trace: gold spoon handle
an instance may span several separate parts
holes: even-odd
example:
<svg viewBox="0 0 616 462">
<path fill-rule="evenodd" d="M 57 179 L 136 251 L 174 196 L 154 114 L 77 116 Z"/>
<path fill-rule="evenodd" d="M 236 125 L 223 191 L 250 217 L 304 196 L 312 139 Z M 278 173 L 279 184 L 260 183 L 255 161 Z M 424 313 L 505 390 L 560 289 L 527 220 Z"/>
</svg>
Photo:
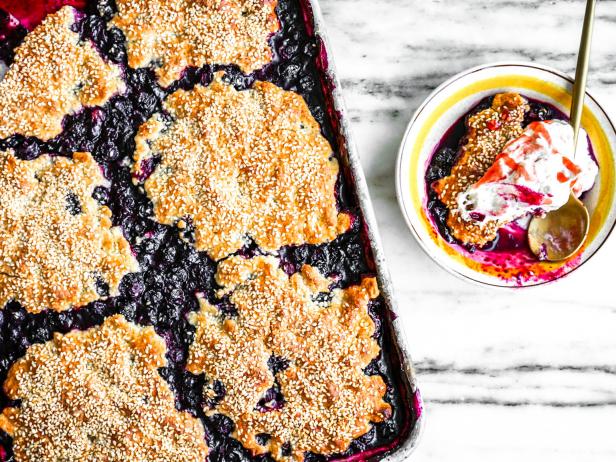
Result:
<svg viewBox="0 0 616 462">
<path fill-rule="evenodd" d="M 540 259 L 545 259 L 551 261 L 561 261 L 569 258 L 577 252 L 584 243 L 588 235 L 590 220 L 588 211 L 584 204 L 571 192 L 569 200 L 564 206 L 557 210 L 550 212 L 543 217 L 533 217 L 528 227 L 528 241 L 531 251 Z M 574 149 L 576 148 L 582 116 L 586 87 L 596 0 L 587 0 L 583 29 L 581 38 L 570 112 L 570 122 L 574 131 Z"/>
<path fill-rule="evenodd" d="M 572 101 L 570 113 L 570 122 L 574 130 L 574 150 L 577 145 L 579 130 L 583 111 L 588 71 L 594 21 L 596 0 L 587 0 L 586 8 L 576 70 L 575 80 L 573 90 Z"/>
</svg>

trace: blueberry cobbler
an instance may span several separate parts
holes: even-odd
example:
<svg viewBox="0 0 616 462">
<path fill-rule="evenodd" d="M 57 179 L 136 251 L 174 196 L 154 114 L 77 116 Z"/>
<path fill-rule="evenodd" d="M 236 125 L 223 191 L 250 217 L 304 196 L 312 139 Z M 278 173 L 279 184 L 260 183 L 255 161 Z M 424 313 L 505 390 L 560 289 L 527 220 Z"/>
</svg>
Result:
<svg viewBox="0 0 616 462">
<path fill-rule="evenodd" d="M 206 461 L 376 459 L 396 448 L 415 422 L 389 323 L 389 312 L 379 289 L 359 204 L 352 190 L 324 75 L 321 44 L 313 35 L 308 4 L 292 0 L 218 0 L 204 1 L 102 0 L 93 3 L 48 1 L 30 10 L 0 1 L 0 265 L 0 461 Z"/>
<path fill-rule="evenodd" d="M 593 187 L 599 170 L 589 140 L 582 128 L 576 147 L 572 128 L 564 114 L 549 104 L 533 100 L 516 93 L 500 93 L 483 100 L 447 132 L 437 147 L 426 172 L 429 211 L 442 237 L 479 262 L 504 268 L 501 277 L 533 278 L 532 267 L 537 261 L 526 243 L 526 227 L 531 216 L 546 214 L 563 206 L 572 192 L 578 197 Z"/>
</svg>

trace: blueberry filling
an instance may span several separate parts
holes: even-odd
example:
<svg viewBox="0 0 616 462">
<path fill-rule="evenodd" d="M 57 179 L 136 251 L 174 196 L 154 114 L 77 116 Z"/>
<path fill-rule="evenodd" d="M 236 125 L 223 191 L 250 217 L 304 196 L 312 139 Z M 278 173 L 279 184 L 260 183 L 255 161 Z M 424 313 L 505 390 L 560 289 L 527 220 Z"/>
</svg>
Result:
<svg viewBox="0 0 616 462">
<path fill-rule="evenodd" d="M 102 297 L 108 297 L 110 293 L 110 289 L 108 283 L 103 280 L 102 278 L 98 277 L 97 276 L 95 280 L 96 284 L 96 290 L 98 294 Z"/>
<path fill-rule="evenodd" d="M 284 443 L 286 444 L 283 444 L 281 449 L 283 457 L 284 456 L 290 456 L 291 454 L 292 447 L 291 446 L 289 443 Z"/>
<path fill-rule="evenodd" d="M 255 438 L 258 444 L 263 445 L 267 444 L 271 437 L 270 435 L 265 433 L 262 433 L 257 435 L 256 434 Z"/>
<path fill-rule="evenodd" d="M 175 228 L 155 223 L 152 202 L 132 181 L 130 169 L 136 131 L 139 125 L 161 110 L 165 97 L 179 88 L 189 89 L 198 83 L 208 85 L 214 71 L 224 70 L 228 81 L 240 90 L 248 88 L 258 79 L 270 81 L 281 87 L 301 94 L 339 157 L 338 136 L 321 83 L 317 61 L 320 44 L 306 32 L 300 1 L 280 0 L 277 8 L 282 30 L 270 39 L 275 59 L 262 70 L 244 76 L 235 65 L 186 69 L 179 80 L 166 89 L 158 85 L 151 69 L 132 70 L 128 67 L 123 33 L 116 29 L 108 29 L 106 23 L 114 14 L 115 6 L 111 0 L 101 0 L 96 4 L 90 4 L 76 25 L 81 37 L 92 41 L 99 52 L 109 61 L 120 64 L 124 71 L 127 91 L 100 108 L 88 108 L 65 118 L 63 134 L 47 142 L 21 136 L 0 140 L 0 149 L 12 148 L 21 159 L 34 159 L 46 152 L 68 155 L 76 151 L 90 151 L 101 166 L 110 186 L 96 188 L 93 195 L 97 202 L 112 209 L 114 225 L 121 226 L 139 262 L 140 272 L 127 275 L 122 281 L 118 295 L 63 313 L 46 312 L 36 315 L 28 314 L 19 304 L 11 302 L 0 313 L 0 382 L 4 381 L 8 369 L 33 344 L 50 340 L 53 333 L 87 328 L 100 324 L 110 315 L 121 313 L 130 321 L 152 326 L 166 340 L 168 365 L 159 371 L 175 392 L 177 407 L 199 417 L 205 425 L 211 461 L 246 461 L 255 459 L 231 435 L 235 424 L 221 414 L 204 415 L 225 396 L 224 384 L 217 382 L 211 383 L 184 370 L 189 346 L 193 340 L 195 328 L 187 322 L 187 314 L 198 309 L 195 293 L 200 292 L 227 317 L 237 316 L 237 310 L 229 300 L 216 298 L 216 263 L 190 245 L 193 231 L 189 221 L 181 240 Z M 338 207 L 356 217 L 350 230 L 329 244 L 285 247 L 279 253 L 282 267 L 289 274 L 299 271 L 304 263 L 311 265 L 335 280 L 334 287 L 344 287 L 359 282 L 362 277 L 375 273 L 356 198 L 349 185 L 342 158 L 342 172 L 336 186 Z M 385 422 L 375 425 L 369 433 L 354 441 L 345 456 L 378 447 L 389 447 L 411 427 L 411 418 L 403 401 L 400 361 L 389 330 L 381 327 L 383 317 L 389 314 L 383 297 L 370 304 L 371 315 L 377 326 L 377 338 L 383 353 L 366 368 L 366 373 L 382 375 L 387 385 L 386 401 L 392 405 L 394 416 Z M 15 48 L 25 36 L 26 29 L 9 21 L 10 17 L 0 10 L 0 59 L 10 64 Z M 277 384 L 265 394 L 259 405 L 264 412 L 284 405 L 284 398 Z M 289 366 L 287 359 L 272 356 L 268 364 L 275 375 Z M 82 208 L 78 198 L 67 195 L 67 210 L 78 214 Z M 261 252 L 253 242 L 248 242 L 239 254 L 249 257 Z M 11 442 L 7 435 L 0 434 L 0 445 L 11 455 Z M 102 296 L 108 295 L 109 287 L 100 279 L 96 288 Z M 307 453 L 306 460 L 321 461 L 326 457 Z M 4 392 L 0 393 L 0 408 L 9 404 Z M 259 435 L 265 444 L 270 435 Z M 259 456 L 259 460 L 271 460 L 270 456 Z"/>
<path fill-rule="evenodd" d="M 269 412 L 281 409 L 284 405 L 285 402 L 284 397 L 280 389 L 279 382 L 275 381 L 274 385 L 264 393 L 263 397 L 262 397 L 257 404 L 256 409 L 261 412 Z"/>
<path fill-rule="evenodd" d="M 285 358 L 273 355 L 268 359 L 268 366 L 271 371 L 274 375 L 279 372 L 283 371 L 289 367 L 289 360 L 285 359 Z"/>
<path fill-rule="evenodd" d="M 66 207 L 71 215 L 77 215 L 82 213 L 81 203 L 77 195 L 73 193 L 68 193 L 66 196 Z"/>
<path fill-rule="evenodd" d="M 478 249 L 473 245 L 464 245 L 451 235 L 447 222 L 449 212 L 446 206 L 441 202 L 431 186 L 437 180 L 449 175 L 457 160 L 459 151 L 465 142 L 466 122 L 470 116 L 488 108 L 492 105 L 493 96 L 483 99 L 467 114 L 456 122 L 444 135 L 435 149 L 434 154 L 427 168 L 425 177 L 427 196 L 427 208 L 441 236 L 449 243 L 461 245 L 472 253 Z M 557 119 L 568 120 L 567 116 L 555 107 L 547 103 L 527 98 L 530 108 L 524 117 L 523 128 L 532 122 Z M 509 251 L 513 249 L 521 248 L 521 242 L 514 246 L 511 241 L 511 236 L 499 231 L 498 237 L 480 250 L 487 251 Z"/>
<path fill-rule="evenodd" d="M 207 384 L 204 393 L 204 404 L 207 408 L 212 409 L 216 407 L 221 400 L 225 397 L 226 393 L 226 389 L 223 383 L 217 380 L 216 380 L 211 383 Z"/>
<path fill-rule="evenodd" d="M 6 65 L 10 65 L 13 60 L 15 47 L 22 41 L 28 31 L 12 16 L 5 11 L 0 10 L 0 61 L 4 62 Z"/>
</svg>

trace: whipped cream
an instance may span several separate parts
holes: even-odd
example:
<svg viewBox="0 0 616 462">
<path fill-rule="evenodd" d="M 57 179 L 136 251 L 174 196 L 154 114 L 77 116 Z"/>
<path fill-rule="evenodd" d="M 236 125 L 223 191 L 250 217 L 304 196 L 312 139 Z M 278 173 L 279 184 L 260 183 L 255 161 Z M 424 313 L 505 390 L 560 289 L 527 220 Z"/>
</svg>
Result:
<svg viewBox="0 0 616 462">
<path fill-rule="evenodd" d="M 556 120 L 531 123 L 519 137 L 507 143 L 492 165 L 480 180 L 458 195 L 457 201 L 461 216 L 464 220 L 474 222 L 481 225 L 494 221 L 506 224 L 530 213 L 546 213 L 559 208 L 567 202 L 571 190 L 577 197 L 592 187 L 598 173 L 598 168 L 589 150 L 586 131 L 580 129 L 577 146 L 574 151 L 573 128 L 567 122 Z"/>
</svg>

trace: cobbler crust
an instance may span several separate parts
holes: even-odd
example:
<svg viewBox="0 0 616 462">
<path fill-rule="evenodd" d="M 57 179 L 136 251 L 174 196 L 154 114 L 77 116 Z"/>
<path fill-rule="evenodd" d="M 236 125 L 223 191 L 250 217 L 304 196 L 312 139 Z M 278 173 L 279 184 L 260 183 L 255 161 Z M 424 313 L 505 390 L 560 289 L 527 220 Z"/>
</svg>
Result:
<svg viewBox="0 0 616 462">
<path fill-rule="evenodd" d="M 527 101 L 517 93 L 502 93 L 495 96 L 491 107 L 471 116 L 466 123 L 467 130 L 464 144 L 461 149 L 461 154 L 453 167 L 450 175 L 435 182 L 432 186 L 439 198 L 449 209 L 447 224 L 453 236 L 465 244 L 483 246 L 496 238 L 498 229 L 505 224 L 497 220 L 482 224 L 467 221 L 463 219 L 458 208 L 457 198 L 459 194 L 481 179 L 508 141 L 517 137 L 522 133 L 524 117 L 529 108 Z"/>
<path fill-rule="evenodd" d="M 12 436 L 14 440 L 13 448 L 16 460 L 20 462 L 101 461 L 116 462 L 137 461 L 166 462 L 203 462 L 208 452 L 201 422 L 187 413 L 175 410 L 173 393 L 156 369 L 165 365 L 165 344 L 152 327 L 140 327 L 129 323 L 119 314 L 106 320 L 103 325 L 81 332 L 72 332 L 66 335 L 56 334 L 50 342 L 31 346 L 25 356 L 12 366 L 3 387 L 10 398 L 22 400 L 20 407 L 6 408 L 0 416 L 0 428 Z"/>
<path fill-rule="evenodd" d="M 226 414 L 236 423 L 234 437 L 255 454 L 270 452 L 275 460 L 289 459 L 302 460 L 305 452 L 332 454 L 346 450 L 352 440 L 368 432 L 372 422 L 379 422 L 391 417 L 391 408 L 383 399 L 387 387 L 380 376 L 367 376 L 363 370 L 381 351 L 373 336 L 375 327 L 367 308 L 369 301 L 379 295 L 375 278 L 366 278 L 358 285 L 343 289 L 329 290 L 330 281 L 322 276 L 316 269 L 307 265 L 290 277 L 279 268 L 277 258 L 260 256 L 252 259 L 233 257 L 221 262 L 215 279 L 222 287 L 218 296 L 228 296 L 237 309 L 237 317 L 225 318 L 202 298 L 200 313 L 193 313 L 190 320 L 197 328 L 196 338 L 190 349 L 187 369 L 194 373 L 205 373 L 207 380 L 222 382 L 227 393 L 211 412 Z M 266 390 L 274 385 L 275 378 L 285 399 L 281 407 L 264 410 L 255 408 Z M 272 355 L 288 360 L 288 367 L 274 375 L 268 367 L 268 358 Z M 257 441 L 256 435 L 269 434 L 268 442 Z M 332 297 L 330 301 L 318 303 L 315 299 L 320 296 Z M 284 451 L 284 444 L 290 444 L 290 455 Z"/>
<path fill-rule="evenodd" d="M 0 139 L 16 134 L 38 137 L 43 140 L 49 140 L 62 132 L 62 121 L 65 115 L 73 113 L 85 106 L 102 105 L 114 95 L 124 90 L 124 84 L 120 77 L 121 71 L 117 66 L 104 62 L 90 42 L 81 42 L 78 33 L 70 30 L 75 22 L 75 9 L 65 6 L 56 13 L 47 16 L 43 22 L 24 38 L 24 42 L 17 48 L 14 61 L 0 84 Z"/>
<path fill-rule="evenodd" d="M 126 274 L 137 270 L 138 266 L 127 241 L 118 227 L 112 227 L 110 209 L 99 204 L 91 197 L 95 187 L 106 184 L 99 166 L 89 153 L 74 153 L 72 159 L 44 154 L 33 161 L 20 160 L 10 151 L 0 153 L 0 308 L 13 298 L 18 301 L 30 312 L 37 313 L 48 308 L 58 311 L 84 305 L 102 297 L 97 292 L 97 282 L 108 284 L 110 295 L 116 295 L 121 278 Z"/>
<path fill-rule="evenodd" d="M 160 223 L 186 225 L 185 218 L 194 225 L 196 249 L 206 251 L 213 259 L 220 259 L 244 247 L 248 235 L 265 251 L 274 251 L 285 245 L 329 242 L 350 227 L 350 216 L 337 211 L 335 189 L 339 168 L 330 146 L 301 96 L 266 82 L 256 82 L 251 90 L 239 91 L 222 82 L 222 76 L 218 73 L 209 87 L 197 86 L 191 91 L 178 90 L 165 101 L 165 108 L 173 120 L 167 125 L 158 114 L 140 127 L 136 140 L 134 175 L 138 178 L 145 176 L 146 167 L 153 158 L 160 162 L 145 183 L 145 190 L 153 202 L 156 218 Z"/>
<path fill-rule="evenodd" d="M 188 66 L 200 67 L 206 64 L 237 64 L 244 73 L 249 73 L 262 67 L 271 61 L 272 53 L 268 41 L 269 36 L 279 29 L 279 24 L 275 11 L 277 0 L 179 0 L 175 1 L 155 0 L 116 0 L 118 12 L 110 24 L 122 30 L 127 38 L 128 63 L 132 68 L 144 67 L 154 62 L 158 79 L 164 87 L 180 77 L 182 70 Z"/>
</svg>

